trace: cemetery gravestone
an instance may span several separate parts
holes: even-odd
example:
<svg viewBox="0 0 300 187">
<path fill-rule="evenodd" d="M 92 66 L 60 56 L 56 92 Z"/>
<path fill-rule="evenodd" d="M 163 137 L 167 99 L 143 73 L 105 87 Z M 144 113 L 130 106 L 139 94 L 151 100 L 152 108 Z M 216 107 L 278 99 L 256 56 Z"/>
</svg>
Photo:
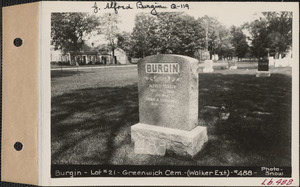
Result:
<svg viewBox="0 0 300 187">
<path fill-rule="evenodd" d="M 139 112 L 140 122 L 131 127 L 131 137 L 134 142 L 134 147 L 135 153 L 145 154 L 164 155 L 168 149 L 177 154 L 194 156 L 200 151 L 207 139 L 207 132 L 206 127 L 198 126 L 198 77 L 197 68 L 198 60 L 189 57 L 178 55 L 154 55 L 142 59 L 138 63 L 138 69 L 139 81 L 138 85 L 139 93 Z"/>
<path fill-rule="evenodd" d="M 210 59 L 210 55 L 209 51 L 205 50 L 204 49 L 201 55 L 201 60 L 209 60 Z"/>
<path fill-rule="evenodd" d="M 214 72 L 213 71 L 213 60 L 205 60 L 204 65 L 205 63 L 205 67 L 203 68 L 203 72 L 206 73 Z"/>
<path fill-rule="evenodd" d="M 274 66 L 275 65 L 274 58 L 275 57 L 269 57 L 269 64 L 270 66 Z"/>
<path fill-rule="evenodd" d="M 269 64 L 268 60 L 262 59 L 264 60 L 259 60 L 258 63 L 258 71 L 269 71 Z"/>
<path fill-rule="evenodd" d="M 236 60 L 232 60 L 228 61 L 228 69 L 237 69 L 236 62 Z"/>
<path fill-rule="evenodd" d="M 256 77 L 268 77 L 270 76 L 269 65 L 269 60 L 267 59 L 259 59 L 258 64 L 258 70 L 256 74 Z"/>
<path fill-rule="evenodd" d="M 218 61 L 219 59 L 218 54 L 213 54 L 212 57 L 213 62 L 214 61 Z"/>
<path fill-rule="evenodd" d="M 138 60 L 141 60 L 138 58 L 131 58 L 131 63 L 133 64 L 137 64 Z"/>
</svg>

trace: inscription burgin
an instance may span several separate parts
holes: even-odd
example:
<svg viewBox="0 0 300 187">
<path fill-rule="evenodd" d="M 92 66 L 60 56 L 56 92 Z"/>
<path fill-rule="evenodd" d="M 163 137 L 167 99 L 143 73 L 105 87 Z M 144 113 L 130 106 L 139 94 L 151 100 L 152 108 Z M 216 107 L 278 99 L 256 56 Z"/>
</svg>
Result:
<svg viewBox="0 0 300 187">
<path fill-rule="evenodd" d="M 191 130 L 197 125 L 198 115 L 198 84 L 197 62 L 191 63 L 192 58 L 175 55 L 154 55 L 146 58 L 138 64 L 139 82 L 139 102 L 140 122 L 142 123 L 179 129 L 186 130 Z"/>
<path fill-rule="evenodd" d="M 179 67 L 180 67 L 178 63 L 168 63 L 164 64 L 146 63 L 146 73 L 157 74 L 162 74 L 160 75 L 149 76 L 145 76 L 145 80 L 150 81 L 149 87 L 150 92 L 146 98 L 146 102 L 151 102 L 151 105 L 156 106 L 163 104 L 169 107 L 176 107 L 178 104 L 174 97 L 176 92 L 176 84 L 172 84 L 172 83 L 176 83 L 180 79 L 174 76 L 174 74 L 178 74 L 179 72 Z M 173 76 L 169 76 L 172 74 Z"/>
<path fill-rule="evenodd" d="M 198 126 L 198 83 L 197 60 L 189 57 L 178 55 L 155 55 L 144 58 L 138 62 L 138 70 L 139 80 L 138 84 L 139 94 L 139 114 L 140 122 L 131 127 L 131 137 L 134 143 L 134 152 L 140 154 L 149 154 L 164 155 L 167 150 L 174 152 L 181 155 L 188 155 L 195 156 L 202 148 L 204 143 L 208 140 L 207 135 L 206 127 Z"/>
</svg>

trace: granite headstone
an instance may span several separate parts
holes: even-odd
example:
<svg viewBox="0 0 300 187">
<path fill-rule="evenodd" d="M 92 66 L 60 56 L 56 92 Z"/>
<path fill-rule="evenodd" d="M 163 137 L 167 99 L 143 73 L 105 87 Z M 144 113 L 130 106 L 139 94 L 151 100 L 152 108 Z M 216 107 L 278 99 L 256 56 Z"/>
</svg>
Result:
<svg viewBox="0 0 300 187">
<path fill-rule="evenodd" d="M 263 59 L 259 59 L 258 64 L 258 70 L 256 74 L 256 77 L 269 77 L 271 75 L 269 69 L 269 60 L 265 58 Z"/>
<path fill-rule="evenodd" d="M 228 61 L 228 69 L 232 70 L 233 69 L 237 69 L 237 67 L 236 62 L 237 64 L 236 60 L 232 60 Z"/>
<path fill-rule="evenodd" d="M 214 71 L 213 68 L 213 60 L 205 60 L 204 64 L 205 68 L 204 66 L 203 71 L 205 73 L 209 73 Z"/>
<path fill-rule="evenodd" d="M 190 130 L 197 126 L 198 118 L 198 82 L 197 63 L 189 63 L 187 56 L 185 58 L 173 55 L 160 55 L 156 56 L 151 56 L 138 63 L 139 85 L 139 104 L 140 122 L 143 123 L 179 129 L 186 130 Z"/>
<path fill-rule="evenodd" d="M 260 59 L 258 62 L 258 71 L 269 71 L 269 60 L 265 59 Z"/>
<path fill-rule="evenodd" d="M 139 112 L 140 122 L 131 127 L 131 135 L 132 139 L 135 143 L 135 153 L 164 155 L 167 149 L 179 154 L 188 154 L 192 156 L 199 152 L 203 145 L 207 140 L 206 127 L 198 126 L 198 74 L 197 70 L 198 60 L 189 57 L 178 55 L 153 55 L 138 61 L 138 70 L 139 80 L 138 84 L 139 96 Z"/>
<path fill-rule="evenodd" d="M 269 57 L 269 66 L 274 66 L 275 65 L 274 58 L 275 57 Z"/>
</svg>

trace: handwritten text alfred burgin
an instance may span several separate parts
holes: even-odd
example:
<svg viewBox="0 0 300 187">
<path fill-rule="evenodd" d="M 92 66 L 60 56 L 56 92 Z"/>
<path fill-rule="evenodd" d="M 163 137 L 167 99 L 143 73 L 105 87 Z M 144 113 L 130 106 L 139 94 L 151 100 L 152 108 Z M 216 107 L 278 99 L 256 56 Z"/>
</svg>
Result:
<svg viewBox="0 0 300 187">
<path fill-rule="evenodd" d="M 97 2 L 96 1 L 92 7 L 95 14 L 102 10 L 101 9 L 105 10 L 108 9 L 112 9 L 116 15 L 117 14 L 118 14 L 120 10 L 124 10 L 141 9 L 149 9 L 150 13 L 153 15 L 158 15 L 158 10 L 161 9 L 161 10 L 166 9 L 164 10 L 171 9 L 190 9 L 190 8 L 189 4 L 179 4 L 172 3 L 172 4 L 168 6 L 161 4 L 157 2 L 144 2 L 138 1 L 135 3 L 129 3 L 127 4 L 123 3 L 119 3 L 115 1 L 111 1 L 107 3 L 102 7 L 98 6 Z"/>
</svg>

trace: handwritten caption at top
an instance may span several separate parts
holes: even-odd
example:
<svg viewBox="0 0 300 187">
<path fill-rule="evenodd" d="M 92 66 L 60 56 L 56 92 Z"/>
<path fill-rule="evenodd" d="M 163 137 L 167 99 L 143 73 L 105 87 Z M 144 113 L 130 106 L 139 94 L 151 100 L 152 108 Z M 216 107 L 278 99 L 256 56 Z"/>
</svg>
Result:
<svg viewBox="0 0 300 187">
<path fill-rule="evenodd" d="M 152 3 L 148 2 L 147 3 L 139 1 L 138 1 L 134 4 L 123 4 L 119 3 L 116 1 L 111 1 L 107 3 L 103 7 L 99 7 L 96 1 L 92 7 L 94 12 L 94 13 L 98 13 L 101 9 L 105 10 L 108 9 L 112 9 L 116 15 L 121 10 L 141 9 L 150 10 L 151 15 L 158 15 L 158 10 L 169 9 L 190 9 L 190 8 L 189 4 L 183 4 L 177 3 L 179 4 L 174 3 L 169 6 L 164 5 L 160 4 L 157 2 Z"/>
</svg>

